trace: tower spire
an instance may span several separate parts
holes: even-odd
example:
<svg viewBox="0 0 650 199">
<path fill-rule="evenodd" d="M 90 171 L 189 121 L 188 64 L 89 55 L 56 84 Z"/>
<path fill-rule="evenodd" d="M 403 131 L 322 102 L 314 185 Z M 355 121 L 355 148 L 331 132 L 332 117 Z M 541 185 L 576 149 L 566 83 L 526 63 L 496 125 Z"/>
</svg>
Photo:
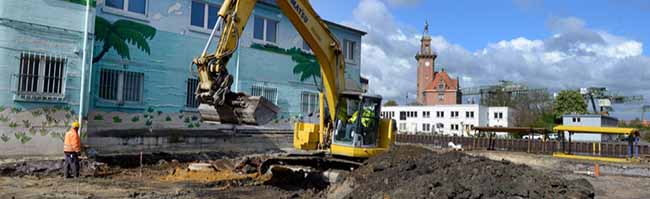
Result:
<svg viewBox="0 0 650 199">
<path fill-rule="evenodd" d="M 424 29 L 423 35 L 428 35 L 429 33 L 429 27 L 428 20 L 425 20 Z"/>
</svg>

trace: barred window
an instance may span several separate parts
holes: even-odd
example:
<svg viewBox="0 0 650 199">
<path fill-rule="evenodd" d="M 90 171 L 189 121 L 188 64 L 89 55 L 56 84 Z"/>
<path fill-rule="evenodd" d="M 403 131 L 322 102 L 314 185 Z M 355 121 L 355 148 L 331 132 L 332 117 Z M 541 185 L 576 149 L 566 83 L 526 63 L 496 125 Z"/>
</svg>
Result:
<svg viewBox="0 0 650 199">
<path fill-rule="evenodd" d="M 301 97 L 301 109 L 302 113 L 307 114 L 316 113 L 318 110 L 318 93 L 313 92 L 303 91 Z"/>
<path fill-rule="evenodd" d="M 100 74 L 99 97 L 106 100 L 117 101 L 118 103 L 129 102 L 142 102 L 143 82 L 144 78 L 144 74 L 139 72 L 135 72 L 123 71 L 108 69 L 102 69 Z"/>
<path fill-rule="evenodd" d="M 261 85 L 254 84 L 251 89 L 251 95 L 254 96 L 261 96 L 274 103 L 275 104 L 277 104 L 277 97 L 278 89 Z"/>
<path fill-rule="evenodd" d="M 198 101 L 195 96 L 195 92 L 198 86 L 199 82 L 199 80 L 195 78 L 190 78 L 187 80 L 186 99 L 186 107 L 191 108 L 197 108 L 199 105 Z"/>
<path fill-rule="evenodd" d="M 16 75 L 18 81 L 16 85 L 16 92 L 19 97 L 26 98 L 53 99 L 52 98 L 60 99 L 64 98 L 64 80 L 65 66 L 67 62 L 67 58 L 44 55 L 39 55 L 32 53 L 21 53 L 19 73 Z"/>
</svg>

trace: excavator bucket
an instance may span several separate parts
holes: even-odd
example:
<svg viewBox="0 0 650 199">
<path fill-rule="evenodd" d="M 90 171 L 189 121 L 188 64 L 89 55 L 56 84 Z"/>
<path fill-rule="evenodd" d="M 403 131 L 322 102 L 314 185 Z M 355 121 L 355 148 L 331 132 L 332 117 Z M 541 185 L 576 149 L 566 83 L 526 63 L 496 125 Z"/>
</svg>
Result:
<svg viewBox="0 0 650 199">
<path fill-rule="evenodd" d="M 263 97 L 259 96 L 249 96 L 239 93 L 239 95 L 234 102 L 224 103 L 224 105 L 216 106 L 214 105 L 201 103 L 198 108 L 203 121 L 236 124 L 263 125 L 273 120 L 279 111 L 278 107 L 270 101 Z"/>
</svg>

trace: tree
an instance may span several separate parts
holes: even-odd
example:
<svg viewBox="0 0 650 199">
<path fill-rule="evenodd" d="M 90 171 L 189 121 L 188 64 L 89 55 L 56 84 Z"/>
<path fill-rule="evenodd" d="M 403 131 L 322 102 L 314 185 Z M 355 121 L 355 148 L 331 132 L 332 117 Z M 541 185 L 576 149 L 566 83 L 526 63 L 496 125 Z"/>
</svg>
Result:
<svg viewBox="0 0 650 199">
<path fill-rule="evenodd" d="M 577 91 L 573 90 L 561 90 L 554 102 L 554 113 L 556 117 L 560 117 L 566 114 L 583 114 L 587 113 L 587 105 L 584 100 L 583 96 Z"/>
<path fill-rule="evenodd" d="M 390 106 L 398 106 L 398 103 L 394 100 L 389 100 L 382 105 L 387 107 Z"/>
<path fill-rule="evenodd" d="M 93 58 L 93 63 L 95 63 L 102 59 L 105 54 L 111 49 L 114 49 L 120 57 L 130 59 L 129 49 L 127 43 L 135 46 L 140 50 L 150 54 L 150 48 L 146 40 L 150 40 L 156 35 L 156 29 L 150 26 L 129 20 L 120 19 L 112 23 L 101 17 L 96 17 L 95 26 L 95 40 L 103 43 L 103 47 L 97 56 Z"/>
<path fill-rule="evenodd" d="M 537 92 L 529 92 L 516 94 L 507 105 L 508 106 L 514 109 L 513 125 L 520 127 L 528 127 L 551 128 L 554 126 L 554 121 L 552 111 L 552 101 L 549 93 L 545 91 L 541 91 Z"/>
</svg>

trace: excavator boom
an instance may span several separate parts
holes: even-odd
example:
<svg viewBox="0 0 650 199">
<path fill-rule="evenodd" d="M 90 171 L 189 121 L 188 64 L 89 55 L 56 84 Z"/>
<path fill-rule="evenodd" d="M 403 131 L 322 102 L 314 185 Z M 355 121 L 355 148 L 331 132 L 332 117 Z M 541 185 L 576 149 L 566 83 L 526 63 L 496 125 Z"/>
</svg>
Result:
<svg viewBox="0 0 650 199">
<path fill-rule="evenodd" d="M 320 122 L 317 124 L 298 122 L 294 125 L 294 148 L 309 151 L 327 151 L 328 154 L 352 158 L 366 158 L 387 150 L 394 140 L 393 131 L 394 123 L 390 120 L 379 118 L 381 102 L 381 96 L 367 96 L 362 93 L 351 91 L 345 91 L 345 64 L 340 45 L 325 23 L 316 13 L 307 0 L 276 0 L 278 6 L 311 49 L 320 66 L 323 90 L 320 95 Z M 235 93 L 230 90 L 233 79 L 226 67 L 229 60 L 238 47 L 239 41 L 257 0 L 225 0 L 218 13 L 219 17 L 215 29 L 223 22 L 222 31 L 216 51 L 212 54 L 206 52 L 209 48 L 210 38 L 200 57 L 194 59 L 193 62 L 198 68 L 200 82 L 195 95 L 200 102 L 199 110 L 204 121 L 214 121 L 225 123 L 263 124 L 271 120 L 279 109 L 263 97 L 247 95 L 243 93 Z M 341 163 L 346 161 L 334 161 Z"/>
<path fill-rule="evenodd" d="M 230 58 L 238 47 L 238 41 L 242 34 L 257 0 L 225 0 L 218 14 L 219 18 L 217 23 L 223 22 L 222 32 L 216 51 L 212 54 L 207 54 L 208 44 L 200 57 L 194 59 L 193 63 L 198 66 L 199 78 L 199 84 L 196 95 L 201 104 L 199 110 L 205 121 L 215 121 L 223 123 L 237 123 L 262 124 L 269 121 L 279 109 L 274 105 L 264 98 L 248 96 L 242 93 L 234 93 L 230 91 L 230 87 L 233 82 L 233 78 L 228 72 L 226 67 Z M 306 0 L 276 0 L 278 6 L 288 18 L 311 49 L 320 64 L 324 93 L 329 115 L 335 115 L 339 94 L 345 86 L 344 75 L 344 61 L 341 53 L 341 49 L 336 39 Z M 330 117 L 332 124 L 335 117 Z M 214 29 L 218 28 L 218 23 Z"/>
</svg>

